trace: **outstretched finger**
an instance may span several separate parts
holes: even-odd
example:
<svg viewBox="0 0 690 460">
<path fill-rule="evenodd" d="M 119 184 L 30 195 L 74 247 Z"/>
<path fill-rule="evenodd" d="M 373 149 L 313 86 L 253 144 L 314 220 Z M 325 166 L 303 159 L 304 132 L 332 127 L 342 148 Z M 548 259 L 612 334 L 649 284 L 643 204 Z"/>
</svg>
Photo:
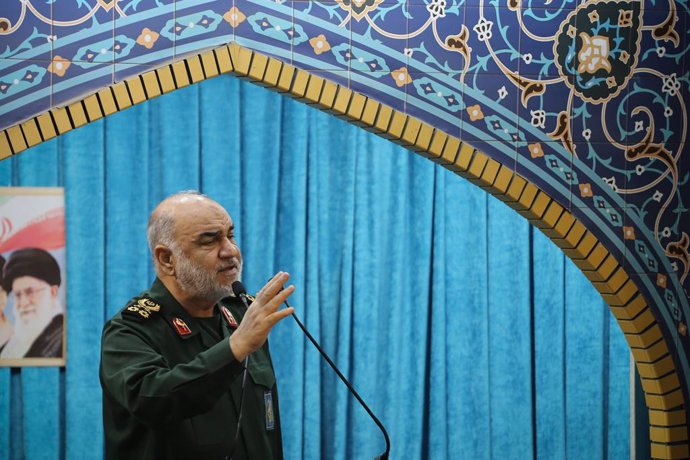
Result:
<svg viewBox="0 0 690 460">
<path fill-rule="evenodd" d="M 288 297 L 293 293 L 295 289 L 294 285 L 291 285 L 286 288 L 278 292 L 270 301 L 265 304 L 265 306 L 268 310 L 273 312 L 277 310 L 283 302 L 285 302 Z"/>
<path fill-rule="evenodd" d="M 272 299 L 289 278 L 289 274 L 285 272 L 280 271 L 269 280 L 269 282 L 264 285 L 257 295 L 257 299 L 261 296 L 261 301 L 267 302 Z"/>
<path fill-rule="evenodd" d="M 294 307 L 289 307 L 275 312 L 267 316 L 267 319 L 272 327 L 280 321 L 290 315 L 294 312 Z"/>
</svg>

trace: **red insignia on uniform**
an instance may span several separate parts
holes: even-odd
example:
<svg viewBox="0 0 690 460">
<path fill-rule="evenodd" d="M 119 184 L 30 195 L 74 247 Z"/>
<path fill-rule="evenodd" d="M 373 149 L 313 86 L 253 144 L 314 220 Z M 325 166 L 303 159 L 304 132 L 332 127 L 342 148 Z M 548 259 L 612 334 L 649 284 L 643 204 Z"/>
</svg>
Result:
<svg viewBox="0 0 690 460">
<path fill-rule="evenodd" d="M 172 319 L 172 323 L 174 326 L 177 332 L 180 336 L 185 336 L 191 334 L 192 332 L 188 326 L 182 319 L 176 317 Z"/>
<path fill-rule="evenodd" d="M 221 305 L 221 310 L 226 320 L 226 321 L 231 328 L 235 329 L 239 326 L 236 320 L 232 314 L 226 307 L 222 306 Z"/>
</svg>

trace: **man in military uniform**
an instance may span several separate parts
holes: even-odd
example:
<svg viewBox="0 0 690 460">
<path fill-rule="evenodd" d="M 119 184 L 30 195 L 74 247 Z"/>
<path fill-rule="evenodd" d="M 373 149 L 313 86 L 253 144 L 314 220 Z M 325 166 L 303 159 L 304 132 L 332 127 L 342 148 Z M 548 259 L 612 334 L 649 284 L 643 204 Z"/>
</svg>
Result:
<svg viewBox="0 0 690 460">
<path fill-rule="evenodd" d="M 165 199 L 151 214 L 147 234 L 157 276 L 150 289 L 134 298 L 106 324 L 103 331 L 100 376 L 103 393 L 106 458 L 117 459 L 267 459 L 283 458 L 276 383 L 266 339 L 272 327 L 292 312 L 292 308 L 278 309 L 295 287 L 281 288 L 288 280 L 288 273 L 279 272 L 258 293 L 247 310 L 240 299 L 231 296 L 231 285 L 241 276 L 242 258 L 234 237 L 234 225 L 228 213 L 216 202 L 195 192 L 181 192 Z M 240 412 L 240 432 L 236 437 Z"/>
</svg>

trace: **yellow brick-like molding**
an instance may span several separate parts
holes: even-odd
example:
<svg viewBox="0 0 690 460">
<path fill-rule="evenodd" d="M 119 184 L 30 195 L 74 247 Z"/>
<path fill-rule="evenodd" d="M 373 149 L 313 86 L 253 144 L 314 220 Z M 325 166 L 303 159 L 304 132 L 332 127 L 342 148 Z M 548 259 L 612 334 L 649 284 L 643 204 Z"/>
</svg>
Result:
<svg viewBox="0 0 690 460">
<path fill-rule="evenodd" d="M 192 83 L 197 83 L 205 79 L 204 71 L 199 56 L 191 56 L 185 59 L 187 65 L 188 71 L 191 78 Z"/>
<path fill-rule="evenodd" d="M 657 395 L 645 393 L 645 400 L 649 408 L 654 409 L 667 410 L 677 408 L 683 404 L 683 397 L 681 388 L 665 395 Z"/>
<path fill-rule="evenodd" d="M 250 49 L 242 47 L 233 42 L 229 47 L 230 54 L 235 74 L 240 77 L 244 77 L 248 75 L 251 63 L 254 53 Z"/>
<path fill-rule="evenodd" d="M 649 413 L 650 424 L 656 426 L 674 426 L 685 425 L 687 421 L 686 412 L 683 410 L 674 411 L 670 411 L 650 410 Z"/>
<path fill-rule="evenodd" d="M 354 93 L 347 110 L 347 115 L 349 119 L 357 124 L 362 116 L 367 99 L 366 97 L 358 93 Z"/>
<path fill-rule="evenodd" d="M 320 97 L 319 104 L 320 108 L 324 110 L 329 111 L 333 106 L 335 102 L 336 96 L 338 91 L 338 87 L 334 82 L 326 81 Z"/>
<path fill-rule="evenodd" d="M 146 95 L 146 99 L 151 99 L 159 96 L 163 93 L 159 84 L 157 73 L 156 71 L 150 71 L 144 73 L 141 77 Z"/>
<path fill-rule="evenodd" d="M 391 122 L 388 127 L 387 132 L 382 135 L 383 137 L 394 141 L 401 138 L 403 132 L 407 121 L 407 116 L 401 112 L 394 110 L 393 115 Z"/>
<path fill-rule="evenodd" d="M 592 266 L 591 269 L 586 269 L 582 271 L 591 282 L 600 282 L 605 281 L 610 278 L 615 271 L 619 266 L 619 265 L 615 258 L 609 253 L 607 257 L 603 260 L 601 264 L 596 266 Z M 598 262 L 598 260 L 593 260 L 593 262 Z"/>
<path fill-rule="evenodd" d="M 184 61 L 178 61 L 172 64 L 172 71 L 175 83 L 177 89 L 188 86 L 190 83 L 187 67 Z"/>
<path fill-rule="evenodd" d="M 124 82 L 121 82 L 116 84 L 112 87 L 115 98 L 116 103 L 119 110 L 123 110 L 131 106 L 132 104 L 128 90 Z"/>
<path fill-rule="evenodd" d="M 15 125 L 7 129 L 8 134 L 11 147 L 14 152 L 18 152 L 26 149 L 27 145 L 22 132 L 20 126 Z"/>
<path fill-rule="evenodd" d="M 0 132 L 0 160 L 8 158 L 12 156 L 12 152 L 7 134 L 6 130 Z"/>
<path fill-rule="evenodd" d="M 534 225 L 541 229 L 554 228 L 564 210 L 564 208 L 554 200 L 550 200 L 548 207 L 545 211 L 542 219 L 534 222 Z"/>
<path fill-rule="evenodd" d="M 497 174 L 497 176 L 493 184 L 493 191 L 492 193 L 500 199 L 502 199 L 509 187 L 512 180 L 515 175 L 513 171 L 509 168 L 502 165 Z"/>
<path fill-rule="evenodd" d="M 38 126 L 35 119 L 31 119 L 21 124 L 21 128 L 28 147 L 31 147 L 40 143 L 43 142 Z"/>
<path fill-rule="evenodd" d="M 230 55 L 229 46 L 223 46 L 214 50 L 220 73 L 226 73 L 233 72 L 234 69 Z"/>
<path fill-rule="evenodd" d="M 362 126 L 370 130 L 375 125 L 377 117 L 378 112 L 381 105 L 380 103 L 374 100 L 369 98 L 366 102 L 363 111 L 360 122 Z"/>
<path fill-rule="evenodd" d="M 645 363 L 637 362 L 636 365 L 638 372 L 642 378 L 660 378 L 672 372 L 675 368 L 671 356 L 668 355 L 653 363 Z"/>
<path fill-rule="evenodd" d="M 460 143 L 460 148 L 452 164 L 451 163 L 448 167 L 449 170 L 461 173 L 467 170 L 470 165 L 475 154 L 474 148 L 469 145 L 464 143 L 457 142 Z M 451 145 L 450 139 L 446 147 L 450 145 L 454 148 L 455 142 L 454 141 Z M 444 158 L 446 157 L 446 153 L 444 151 Z"/>
<path fill-rule="evenodd" d="M 77 128 L 87 124 L 88 120 L 83 106 L 81 101 L 77 101 L 69 105 L 67 108 L 69 114 L 74 128 Z"/>
<path fill-rule="evenodd" d="M 525 187 L 520 197 L 517 202 L 517 210 L 524 210 L 529 209 L 539 193 L 539 189 L 535 185 L 528 183 Z"/>
<path fill-rule="evenodd" d="M 566 237 L 575 224 L 575 217 L 569 211 L 564 211 L 554 228 L 545 228 L 543 231 L 545 235 L 554 240 L 561 240 Z M 592 250 L 597 243 L 597 239 L 592 232 L 587 231 L 574 248 L 567 249 L 563 249 L 564 254 L 574 260 L 584 259 Z"/>
<path fill-rule="evenodd" d="M 54 123 L 57 128 L 59 134 L 63 134 L 73 129 L 67 112 L 65 108 L 55 108 L 50 111 L 54 121 Z"/>
<path fill-rule="evenodd" d="M 352 91 L 344 87 L 340 87 L 337 93 L 334 105 L 333 104 L 332 113 L 335 115 L 342 118 L 346 115 L 349 104 L 352 97 Z"/>
<path fill-rule="evenodd" d="M 466 170 L 471 158 L 472 148 L 461 143 L 461 142 L 458 138 L 447 136 L 439 162 L 442 165 L 453 165 L 462 147 L 469 149 L 469 155 L 463 155 L 463 165 Z"/>
<path fill-rule="evenodd" d="M 433 137 L 429 149 L 428 153 L 428 157 L 432 159 L 437 159 L 441 157 L 446 143 L 450 136 L 444 132 L 439 130 L 434 130 Z"/>
<path fill-rule="evenodd" d="M 322 89 L 323 89 L 325 80 L 318 76 L 312 76 L 309 81 L 309 82 L 305 96 L 305 102 L 310 105 L 316 104 L 319 102 Z"/>
<path fill-rule="evenodd" d="M 125 83 L 129 92 L 132 103 L 132 105 L 135 105 L 145 101 L 147 99 L 146 96 L 141 79 L 137 76 L 135 76 L 125 81 Z"/>
<path fill-rule="evenodd" d="M 422 125 L 412 148 L 412 150 L 418 153 L 427 152 L 429 149 L 436 130 L 430 125 L 426 123 L 422 123 Z M 422 155 L 424 156 L 428 158 L 428 155 Z"/>
<path fill-rule="evenodd" d="M 492 186 L 497 177 L 498 173 L 501 168 L 501 164 L 495 160 L 490 157 L 479 178 L 479 179 L 474 182 L 477 185 L 482 188 L 489 188 L 489 192 L 493 194 Z"/>
<path fill-rule="evenodd" d="M 586 258 L 582 259 L 574 259 L 573 261 L 577 267 L 581 269 L 583 272 L 595 270 L 601 265 L 610 253 L 608 251 L 601 242 L 597 242 L 597 243 L 587 256 Z"/>
<path fill-rule="evenodd" d="M 611 308 L 613 315 L 619 320 L 629 320 L 634 318 L 648 306 L 644 298 L 640 293 L 631 300 L 623 306 Z"/>
<path fill-rule="evenodd" d="M 488 163 L 489 157 L 481 152 L 475 150 L 467 144 L 463 144 L 463 147 L 468 146 L 465 150 L 466 152 L 470 152 L 470 163 L 468 168 L 466 174 L 463 174 L 465 168 L 464 163 L 460 165 L 456 162 L 450 169 L 459 172 L 461 176 L 467 177 L 471 182 L 476 183 L 476 181 L 482 174 L 485 168 Z M 461 147 L 461 156 L 464 150 Z"/>
<path fill-rule="evenodd" d="M 249 68 L 248 77 L 254 80 L 259 81 L 263 81 L 265 75 L 267 70 L 268 64 L 268 57 L 257 53 L 255 53 L 252 58 L 251 63 Z"/>
<path fill-rule="evenodd" d="M 207 79 L 219 75 L 219 69 L 216 60 L 215 54 L 212 50 L 201 54 L 201 62 L 204 74 Z"/>
<path fill-rule="evenodd" d="M 687 444 L 679 445 L 671 445 L 652 443 L 651 446 L 651 456 L 656 459 L 687 459 L 689 456 L 689 450 Z"/>
<path fill-rule="evenodd" d="M 99 100 L 105 116 L 109 115 L 118 111 L 118 109 L 112 89 L 109 87 L 101 90 L 96 94 Z"/>
<path fill-rule="evenodd" d="M 93 94 L 84 99 L 84 106 L 86 110 L 86 113 L 90 122 L 97 120 L 103 117 L 103 115 L 98 98 L 96 94 Z"/>
<path fill-rule="evenodd" d="M 167 66 L 156 70 L 158 80 L 160 84 L 161 89 L 164 94 L 176 89 L 175 81 L 173 75 L 172 68 L 171 66 Z"/>
<path fill-rule="evenodd" d="M 650 347 L 646 349 L 632 348 L 632 353 L 636 362 L 641 363 L 652 363 L 658 361 L 662 357 L 668 354 L 669 352 L 668 348 L 664 339 L 659 341 Z"/>
<path fill-rule="evenodd" d="M 393 110 L 391 107 L 382 105 L 379 109 L 378 114 L 376 119 L 375 128 L 379 133 L 383 132 L 387 132 L 391 122 L 393 118 Z"/>
<path fill-rule="evenodd" d="M 688 435 L 686 427 L 650 427 L 650 439 L 655 442 L 664 443 L 668 443 L 675 442 L 684 441 L 688 439 Z"/>
<path fill-rule="evenodd" d="M 633 298 L 636 293 L 639 292 L 637 287 L 632 279 L 629 279 L 623 286 L 622 288 L 615 293 L 611 294 L 603 294 L 602 296 L 609 306 L 612 307 L 619 306 L 627 304 L 629 300 Z"/>
<path fill-rule="evenodd" d="M 651 327 L 642 333 L 636 334 L 625 334 L 625 337 L 629 344 L 631 348 L 648 348 L 662 338 L 661 330 L 656 323 L 653 327 Z"/>
<path fill-rule="evenodd" d="M 47 112 L 42 114 L 37 117 L 38 124 L 41 135 L 44 140 L 48 140 L 53 138 L 57 136 L 56 129 L 54 125 L 53 120 L 49 112 Z"/>
<path fill-rule="evenodd" d="M 296 68 L 290 65 L 284 64 L 281 68 L 280 75 L 276 88 L 278 92 L 288 92 L 292 86 L 292 82 L 294 77 L 296 73 Z"/>
<path fill-rule="evenodd" d="M 277 60 L 270 60 L 266 68 L 266 70 L 261 82 L 259 84 L 268 88 L 272 88 L 277 87 L 280 76 L 283 64 Z"/>
<path fill-rule="evenodd" d="M 410 118 L 405 127 L 402 137 L 403 142 L 407 145 L 414 145 L 416 141 L 422 126 L 422 122 L 414 118 Z"/>
<path fill-rule="evenodd" d="M 679 388 L 680 384 L 677 374 L 673 372 L 659 379 L 641 379 L 641 383 L 643 388 L 646 393 L 662 395 L 669 393 Z"/>
<path fill-rule="evenodd" d="M 601 282 L 594 282 L 592 283 L 596 290 L 602 294 L 612 294 L 618 292 L 622 287 L 629 279 L 628 275 L 622 267 L 619 267 L 610 278 L 605 281 Z"/>
<path fill-rule="evenodd" d="M 524 217 L 531 221 L 539 221 L 542 217 L 546 211 L 547 207 L 551 202 L 553 200 L 545 193 L 540 190 L 532 203 L 528 209 L 517 211 Z"/>
<path fill-rule="evenodd" d="M 512 202 L 513 203 L 517 202 L 522 194 L 527 184 L 526 180 L 520 176 L 515 175 L 512 180 L 506 193 L 504 196 L 505 200 L 503 201 L 510 206 Z"/>
<path fill-rule="evenodd" d="M 635 333 L 635 332 L 647 329 L 651 324 L 655 322 L 655 319 L 652 313 L 651 309 L 647 308 L 633 319 L 629 320 L 619 320 L 618 323 L 621 329 L 625 333 Z"/>
</svg>

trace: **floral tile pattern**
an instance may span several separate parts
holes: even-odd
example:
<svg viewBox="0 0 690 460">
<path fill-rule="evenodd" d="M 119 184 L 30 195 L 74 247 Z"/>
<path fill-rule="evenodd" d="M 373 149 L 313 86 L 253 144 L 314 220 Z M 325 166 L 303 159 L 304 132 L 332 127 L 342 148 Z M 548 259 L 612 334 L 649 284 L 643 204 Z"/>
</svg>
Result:
<svg viewBox="0 0 690 460">
<path fill-rule="evenodd" d="M 690 11 L 685 3 L 669 0 L 375 0 L 97 0 L 66 1 L 5 0 L 0 10 L 0 129 L 4 129 L 57 104 L 77 98 L 131 72 L 232 41 L 337 82 L 460 137 L 488 155 L 511 166 L 581 218 L 626 268 L 650 275 L 639 282 L 647 297 L 664 307 L 672 297 L 676 309 L 662 317 L 667 331 L 675 331 L 690 318 L 688 263 L 690 155 L 687 151 L 690 97 Z M 690 372 L 684 372 L 685 386 L 690 388 Z"/>
</svg>

